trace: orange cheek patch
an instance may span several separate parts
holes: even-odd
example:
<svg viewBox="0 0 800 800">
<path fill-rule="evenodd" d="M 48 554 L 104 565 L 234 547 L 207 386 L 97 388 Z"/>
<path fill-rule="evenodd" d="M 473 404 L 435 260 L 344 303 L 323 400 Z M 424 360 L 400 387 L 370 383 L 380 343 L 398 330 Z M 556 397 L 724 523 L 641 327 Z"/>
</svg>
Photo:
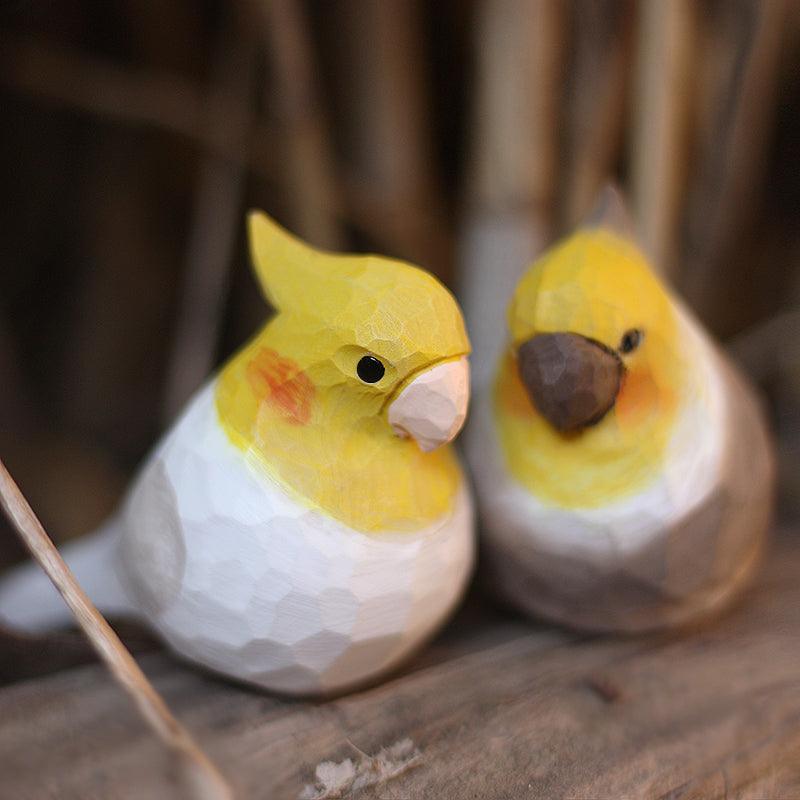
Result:
<svg viewBox="0 0 800 800">
<path fill-rule="evenodd" d="M 269 403 L 291 423 L 301 425 L 308 423 L 311 416 L 311 406 L 315 391 L 314 386 L 310 380 L 294 361 L 282 357 L 274 350 L 267 348 L 261 348 L 253 359 L 247 364 L 246 375 L 250 386 L 255 395 Z"/>
<path fill-rule="evenodd" d="M 655 413 L 662 413 L 669 410 L 674 404 L 674 399 L 671 392 L 659 387 L 649 370 L 641 368 L 631 370 L 626 373 L 622 387 L 616 401 L 616 411 L 617 417 L 622 427 L 632 427 L 639 424 Z"/>
<path fill-rule="evenodd" d="M 499 401 L 504 410 L 513 416 L 527 418 L 533 416 L 535 412 L 526 390 L 519 377 L 516 361 L 509 355 L 503 368 L 504 375 L 499 384 Z"/>
</svg>

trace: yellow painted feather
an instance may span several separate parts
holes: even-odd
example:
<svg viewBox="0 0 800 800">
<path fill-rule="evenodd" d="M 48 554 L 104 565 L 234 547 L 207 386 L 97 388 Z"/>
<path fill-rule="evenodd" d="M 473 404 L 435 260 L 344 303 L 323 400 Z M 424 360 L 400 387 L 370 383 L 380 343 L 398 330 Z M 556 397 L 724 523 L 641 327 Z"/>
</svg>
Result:
<svg viewBox="0 0 800 800">
<path fill-rule="evenodd" d="M 418 373 L 436 363 L 457 359 L 470 351 L 459 307 L 449 292 L 429 273 L 403 262 L 372 255 L 338 255 L 314 250 L 261 213 L 252 213 L 248 224 L 254 267 L 265 294 L 278 313 L 223 369 L 217 384 L 216 401 L 220 422 L 231 442 L 243 451 L 256 469 L 265 471 L 295 498 L 363 532 L 417 530 L 449 511 L 462 479 L 458 463 L 449 446 L 424 454 L 413 441 L 396 437 L 385 419 L 387 406 Z M 381 381 L 368 385 L 358 379 L 355 366 L 363 355 L 377 355 L 387 368 Z"/>
<path fill-rule="evenodd" d="M 626 372 L 615 406 L 598 424 L 575 434 L 561 434 L 537 413 L 520 381 L 512 347 L 501 362 L 494 387 L 495 417 L 507 466 L 515 478 L 544 503 L 565 508 L 598 507 L 635 493 L 658 476 L 680 403 L 689 390 L 687 369 L 672 299 L 651 270 L 642 252 L 630 241 L 603 227 L 580 230 L 540 258 L 521 279 L 510 305 L 508 321 L 514 346 L 538 333 L 575 332 L 616 349 L 626 331 L 636 328 L 644 331 L 644 338 L 638 350 L 623 356 Z"/>
</svg>

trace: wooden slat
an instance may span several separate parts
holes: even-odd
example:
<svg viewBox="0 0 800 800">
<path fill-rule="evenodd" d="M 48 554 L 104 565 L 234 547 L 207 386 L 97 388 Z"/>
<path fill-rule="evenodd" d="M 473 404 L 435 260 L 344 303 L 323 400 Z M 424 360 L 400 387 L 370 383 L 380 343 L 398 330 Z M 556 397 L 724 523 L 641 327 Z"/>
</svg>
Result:
<svg viewBox="0 0 800 800">
<path fill-rule="evenodd" d="M 800 541 L 797 530 L 779 539 L 758 583 L 741 604 L 713 626 L 687 633 L 634 638 L 584 638 L 484 610 L 463 612 L 442 638 L 400 675 L 378 687 L 325 703 L 286 701 L 240 689 L 185 668 L 161 654 L 142 659 L 149 677 L 202 746 L 237 784 L 240 798 L 297 798 L 322 760 L 358 759 L 356 748 L 369 754 L 409 736 L 422 753 L 418 764 L 386 784 L 361 790 L 358 798 L 677 797 L 797 798 L 800 778 Z M 100 668 L 87 667 L 6 688 L 0 695 L 0 798 L 166 797 L 157 749 Z"/>
</svg>

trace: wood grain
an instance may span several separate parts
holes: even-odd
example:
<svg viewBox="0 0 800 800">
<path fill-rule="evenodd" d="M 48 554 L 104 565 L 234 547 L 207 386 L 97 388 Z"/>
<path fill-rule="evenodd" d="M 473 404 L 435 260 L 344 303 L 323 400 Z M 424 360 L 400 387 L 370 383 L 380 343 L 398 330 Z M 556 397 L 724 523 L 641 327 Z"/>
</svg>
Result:
<svg viewBox="0 0 800 800">
<path fill-rule="evenodd" d="M 466 609 L 442 638 L 403 673 L 381 686 L 325 703 L 291 702 L 250 692 L 183 668 L 163 653 L 141 660 L 151 680 L 207 751 L 234 781 L 240 798 L 297 798 L 321 761 L 353 758 L 355 747 L 369 754 L 409 736 L 422 753 L 419 764 L 386 784 L 356 793 L 359 798 L 659 797 L 670 798 L 797 798 L 800 785 L 800 604 L 800 537 L 780 536 L 760 580 L 741 605 L 715 625 L 688 633 L 635 638 L 584 638 L 514 620 L 484 607 Z M 3 772 L 1 798 L 169 797 L 158 748 L 100 667 L 87 667 L 6 688 L 0 695 L 0 762 Z"/>
</svg>

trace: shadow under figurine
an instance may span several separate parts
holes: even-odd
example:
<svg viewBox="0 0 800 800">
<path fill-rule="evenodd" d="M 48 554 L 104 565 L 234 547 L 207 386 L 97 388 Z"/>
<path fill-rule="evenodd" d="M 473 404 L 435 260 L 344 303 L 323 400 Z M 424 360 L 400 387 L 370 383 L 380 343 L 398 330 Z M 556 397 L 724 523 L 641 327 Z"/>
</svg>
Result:
<svg viewBox="0 0 800 800">
<path fill-rule="evenodd" d="M 194 399 L 156 448 L 132 486 L 118 515 L 100 531 L 64 549 L 66 560 L 90 596 L 106 613 L 133 615 L 151 625 L 179 655 L 232 678 L 286 694 L 313 695 L 338 692 L 373 679 L 398 664 L 437 630 L 459 601 L 474 561 L 473 513 L 468 486 L 449 443 L 463 426 L 469 397 L 468 340 L 459 308 L 450 293 L 431 275 L 409 264 L 376 256 L 334 255 L 310 248 L 257 211 L 249 217 L 250 246 L 257 277 L 276 314 Z M 42 630 L 71 621 L 66 608 L 46 578 L 32 565 L 23 565 L 0 583 L 0 620 L 28 630 Z"/>
<path fill-rule="evenodd" d="M 580 629 L 635 631 L 683 624 L 720 608 L 732 598 L 756 565 L 771 519 L 774 478 L 773 451 L 760 407 L 749 385 L 682 304 L 657 279 L 634 240 L 621 197 L 609 188 L 586 224 L 542 255 L 519 281 L 507 311 L 511 340 L 499 359 L 494 384 L 483 393 L 478 387 L 467 437 L 467 454 L 474 476 L 490 585 L 519 608 Z"/>
</svg>

